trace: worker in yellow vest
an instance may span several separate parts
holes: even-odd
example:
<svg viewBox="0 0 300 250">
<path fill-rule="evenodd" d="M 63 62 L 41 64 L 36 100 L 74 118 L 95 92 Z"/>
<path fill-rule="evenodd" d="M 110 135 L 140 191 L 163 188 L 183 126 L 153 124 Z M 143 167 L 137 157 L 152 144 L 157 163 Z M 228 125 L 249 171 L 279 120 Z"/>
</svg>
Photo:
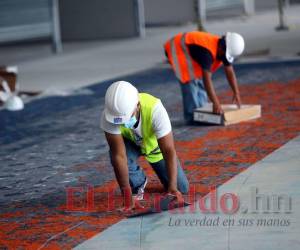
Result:
<svg viewBox="0 0 300 250">
<path fill-rule="evenodd" d="M 177 196 L 188 192 L 189 186 L 185 173 L 184 173 L 176 154 L 171 127 L 171 123 L 166 110 L 159 99 L 149 94 L 141 93 L 130 83 L 123 81 L 119 81 L 112 84 L 107 90 L 105 97 L 105 106 L 101 118 L 101 127 L 104 131 L 110 150 L 110 156 L 112 165 L 120 188 L 125 196 L 125 190 L 130 192 L 130 197 L 133 197 L 131 205 L 134 209 L 134 201 L 143 199 L 144 190 L 147 183 L 147 179 L 144 172 L 138 164 L 137 159 L 143 155 L 150 164 L 168 193 Z"/>
<path fill-rule="evenodd" d="M 232 32 L 227 32 L 225 36 L 220 36 L 204 32 L 192 31 L 193 32 L 180 33 L 176 35 L 164 44 L 165 54 L 177 78 L 180 82 L 183 100 L 184 117 L 188 125 L 193 123 L 193 109 L 204 106 L 208 101 L 207 94 L 213 105 L 213 112 L 217 114 L 223 113 L 219 100 L 215 92 L 212 82 L 212 74 L 220 67 L 224 64 L 224 70 L 228 81 L 233 91 L 233 100 L 240 108 L 241 102 L 240 95 L 235 73 L 232 64 L 235 58 L 242 54 L 245 45 L 243 37 L 239 34 Z"/>
</svg>

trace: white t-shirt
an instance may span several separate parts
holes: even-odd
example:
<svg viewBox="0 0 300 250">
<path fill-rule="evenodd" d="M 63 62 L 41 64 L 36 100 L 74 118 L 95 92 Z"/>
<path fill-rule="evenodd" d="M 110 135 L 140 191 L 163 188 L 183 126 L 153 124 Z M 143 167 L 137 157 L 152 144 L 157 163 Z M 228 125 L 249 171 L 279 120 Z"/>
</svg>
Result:
<svg viewBox="0 0 300 250">
<path fill-rule="evenodd" d="M 159 101 L 154 107 L 154 109 L 152 115 L 152 124 L 154 132 L 157 138 L 158 139 L 159 139 L 170 133 L 172 129 L 171 128 L 171 123 L 167 112 L 165 108 L 161 102 Z M 120 125 L 117 125 L 107 122 L 105 118 L 104 112 L 103 110 L 100 123 L 100 127 L 106 132 L 112 134 L 121 134 L 120 127 Z M 142 141 L 142 137 L 141 126 L 142 121 L 140 118 L 139 123 L 137 128 L 132 130 L 134 134 L 136 141 L 137 144 L 140 145 Z"/>
</svg>

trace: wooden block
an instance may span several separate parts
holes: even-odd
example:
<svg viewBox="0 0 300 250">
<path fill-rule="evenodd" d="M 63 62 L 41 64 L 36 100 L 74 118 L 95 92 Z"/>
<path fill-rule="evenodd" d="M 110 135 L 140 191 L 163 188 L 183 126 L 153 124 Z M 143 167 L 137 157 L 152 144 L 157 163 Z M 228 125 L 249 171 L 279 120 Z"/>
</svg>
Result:
<svg viewBox="0 0 300 250">
<path fill-rule="evenodd" d="M 261 105 L 242 105 L 240 109 L 238 109 L 237 105 L 232 104 L 228 104 L 222 105 L 222 110 L 223 108 L 224 114 L 222 115 L 217 115 L 212 113 L 212 104 L 209 104 L 205 106 L 194 110 L 194 121 L 207 123 L 221 125 L 225 125 L 235 124 L 244 121 L 246 121 L 254 119 L 261 117 Z"/>
<path fill-rule="evenodd" d="M 2 83 L 1 85 L 2 80 L 6 80 L 8 84 L 11 91 L 15 91 L 16 90 L 16 86 L 17 76 L 18 70 L 16 66 L 0 66 L 0 90 L 3 90 Z"/>
<path fill-rule="evenodd" d="M 2 81 L 6 81 L 8 84 L 9 89 L 13 92 L 16 90 L 17 74 L 17 67 L 13 66 L 9 67 L 5 66 L 0 66 L 0 91 L 4 91 L 3 84 L 2 86 Z M 2 100 L 0 100 L 0 106 L 4 105 L 3 104 Z"/>
</svg>

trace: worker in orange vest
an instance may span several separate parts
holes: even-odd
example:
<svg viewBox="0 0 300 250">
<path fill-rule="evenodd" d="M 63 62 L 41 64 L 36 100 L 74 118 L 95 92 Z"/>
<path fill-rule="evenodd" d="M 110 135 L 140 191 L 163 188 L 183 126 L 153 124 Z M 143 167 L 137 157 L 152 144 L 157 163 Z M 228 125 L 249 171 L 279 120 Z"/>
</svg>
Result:
<svg viewBox="0 0 300 250">
<path fill-rule="evenodd" d="M 232 64 L 234 60 L 237 56 L 241 55 L 244 49 L 244 40 L 241 35 L 233 32 L 227 32 L 225 36 L 220 36 L 204 32 L 192 31 L 193 32 L 179 33 L 167 41 L 164 46 L 166 56 L 177 78 L 180 82 L 183 100 L 184 112 L 184 117 L 188 125 L 193 123 L 193 109 L 204 106 L 208 101 L 207 94 L 213 105 L 213 112 L 217 114 L 222 114 L 223 110 L 214 89 L 212 81 L 212 74 L 220 67 L 224 64 L 224 70 L 228 81 L 233 91 L 233 100 L 240 108 L 241 102 L 240 95 L 235 73 Z"/>
</svg>

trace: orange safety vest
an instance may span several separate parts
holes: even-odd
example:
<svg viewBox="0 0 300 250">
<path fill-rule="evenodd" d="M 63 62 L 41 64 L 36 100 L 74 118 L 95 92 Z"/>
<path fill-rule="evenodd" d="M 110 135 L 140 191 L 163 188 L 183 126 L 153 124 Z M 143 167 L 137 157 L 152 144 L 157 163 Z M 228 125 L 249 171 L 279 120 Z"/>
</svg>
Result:
<svg viewBox="0 0 300 250">
<path fill-rule="evenodd" d="M 176 36 L 168 40 L 164 45 L 165 50 L 167 54 L 169 61 L 177 78 L 178 78 L 181 83 L 187 83 L 192 80 L 202 78 L 203 76 L 201 65 L 190 56 L 189 50 L 187 46 L 192 44 L 201 46 L 209 50 L 212 56 L 213 60 L 211 71 L 214 72 L 222 65 L 221 61 L 217 59 L 217 54 L 218 44 L 220 37 L 216 35 L 210 34 L 205 32 L 193 31 L 192 32 L 182 33 L 177 34 Z"/>
</svg>

